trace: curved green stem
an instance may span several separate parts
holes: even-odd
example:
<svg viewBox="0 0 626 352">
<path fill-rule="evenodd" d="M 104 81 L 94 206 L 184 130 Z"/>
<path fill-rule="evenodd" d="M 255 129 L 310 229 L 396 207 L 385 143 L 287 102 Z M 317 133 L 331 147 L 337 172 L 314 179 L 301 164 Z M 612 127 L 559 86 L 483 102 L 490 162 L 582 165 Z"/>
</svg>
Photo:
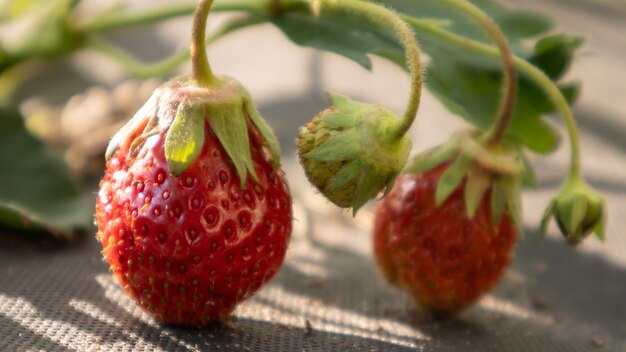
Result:
<svg viewBox="0 0 626 352">
<path fill-rule="evenodd" d="M 492 38 L 499 50 L 502 62 L 503 72 L 503 87 L 504 93 L 499 111 L 498 116 L 494 123 L 486 135 L 486 143 L 491 146 L 495 146 L 500 144 L 511 121 L 517 95 L 517 83 L 515 66 L 513 62 L 513 56 L 506 38 L 495 22 L 479 8 L 466 0 L 444 0 L 451 5 L 459 9 L 476 20 L 479 24 L 483 26 Z"/>
<path fill-rule="evenodd" d="M 189 50 L 182 51 L 164 59 L 153 63 L 144 63 L 139 61 L 121 49 L 107 42 L 98 40 L 92 40 L 88 43 L 88 47 L 93 49 L 119 63 L 128 74 L 140 78 L 148 78 L 156 76 L 163 76 L 173 71 L 190 58 Z"/>
<path fill-rule="evenodd" d="M 109 43 L 99 40 L 91 40 L 88 44 L 88 46 L 119 63 L 127 73 L 136 77 L 144 78 L 148 78 L 156 76 L 163 76 L 169 74 L 178 68 L 190 58 L 190 50 L 184 50 L 174 54 L 169 57 L 153 63 L 144 63 L 131 56 L 121 49 Z M 263 22 L 261 18 L 249 16 L 228 23 L 223 26 L 209 35 L 205 41 L 205 45 L 209 45 L 226 35 L 232 32 L 245 27 L 261 23 Z"/>
<path fill-rule="evenodd" d="M 208 60 L 205 43 L 207 19 L 213 3 L 213 0 L 199 0 L 197 8 L 193 18 L 192 31 L 192 38 L 190 51 L 192 64 L 192 75 L 198 84 L 203 85 L 210 85 L 214 83 L 218 80 L 213 73 Z"/>
<path fill-rule="evenodd" d="M 580 140 L 574 117 L 567 101 L 555 83 L 542 71 L 522 58 L 513 55 L 513 61 L 517 69 L 543 89 L 545 93 L 550 99 L 560 114 L 567 127 L 570 143 L 571 152 L 570 175 L 574 177 L 579 177 L 581 168 L 580 147 Z M 420 20 L 408 15 L 404 15 L 401 17 L 417 30 L 435 36 L 439 39 L 449 42 L 481 54 L 497 58 L 501 57 L 498 49 L 489 45 L 455 34 L 427 21 Z"/>
<path fill-rule="evenodd" d="M 411 76 L 411 88 L 409 100 L 401 123 L 393 133 L 394 137 L 400 137 L 407 133 L 415 119 L 419 107 L 423 82 L 422 71 L 419 46 L 415 37 L 413 30 L 394 12 L 383 6 L 364 1 L 354 0 L 344 0 L 340 1 L 330 0 L 320 0 L 312 6 L 320 5 L 319 10 L 333 10 L 338 9 L 356 12 L 366 17 L 373 22 L 384 27 L 391 27 L 395 35 L 403 45 L 405 50 L 407 66 Z"/>
<path fill-rule="evenodd" d="M 571 156 L 569 177 L 580 178 L 581 163 L 580 152 L 580 139 L 574 117 L 567 101 L 559 89 L 545 73 L 525 60 L 519 59 L 518 64 L 521 70 L 527 74 L 542 87 L 562 116 L 567 128 L 570 140 Z"/>
<path fill-rule="evenodd" d="M 26 81 L 38 73 L 39 73 L 43 66 L 41 61 L 36 60 L 29 60 L 25 61 L 22 61 L 6 70 L 0 73 L 0 106 L 7 106 L 12 104 L 19 87 Z"/>
<path fill-rule="evenodd" d="M 151 24 L 163 21 L 164 20 L 176 18 L 193 14 L 198 5 L 196 1 L 188 1 L 182 4 L 164 5 L 145 10 L 137 11 L 122 11 L 112 14 L 108 14 L 85 24 L 77 26 L 76 30 L 86 34 L 103 32 L 122 29 L 135 26 Z M 269 7 L 269 0 L 222 0 L 215 3 L 212 9 L 213 12 L 229 11 L 245 11 L 250 12 L 265 13 Z"/>
</svg>

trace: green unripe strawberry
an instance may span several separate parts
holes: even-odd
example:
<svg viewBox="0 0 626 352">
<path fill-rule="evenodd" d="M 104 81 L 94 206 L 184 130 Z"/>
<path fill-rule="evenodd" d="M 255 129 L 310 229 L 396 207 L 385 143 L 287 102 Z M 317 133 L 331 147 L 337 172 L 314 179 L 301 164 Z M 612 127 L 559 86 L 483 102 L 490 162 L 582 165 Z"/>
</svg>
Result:
<svg viewBox="0 0 626 352">
<path fill-rule="evenodd" d="M 301 163 L 309 180 L 325 197 L 338 206 L 344 208 L 352 208 L 355 212 L 369 200 L 381 192 L 390 190 L 395 178 L 405 165 L 411 148 L 411 140 L 407 137 L 394 135 L 393 131 L 397 130 L 400 120 L 388 109 L 380 105 L 373 105 L 355 102 L 343 96 L 331 95 L 333 105 L 322 112 L 302 128 L 297 138 L 298 152 Z"/>
</svg>

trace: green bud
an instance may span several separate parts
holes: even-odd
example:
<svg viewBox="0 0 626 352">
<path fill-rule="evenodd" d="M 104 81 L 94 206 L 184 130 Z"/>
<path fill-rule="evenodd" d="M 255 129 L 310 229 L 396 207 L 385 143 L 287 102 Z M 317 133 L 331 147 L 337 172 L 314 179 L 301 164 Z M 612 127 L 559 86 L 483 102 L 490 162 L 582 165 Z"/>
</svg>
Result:
<svg viewBox="0 0 626 352">
<path fill-rule="evenodd" d="M 587 184 L 584 180 L 575 177 L 569 179 L 561 190 L 550 203 L 543 216 L 541 228 L 541 233 L 544 235 L 549 221 L 553 215 L 561 232 L 570 244 L 575 245 L 579 243 L 593 231 L 599 239 L 603 240 L 605 236 L 606 208 L 606 204 L 602 196 Z"/>
<path fill-rule="evenodd" d="M 394 135 L 401 121 L 393 112 L 383 106 L 366 104 L 353 101 L 343 96 L 331 95 L 333 105 L 318 115 L 301 129 L 297 139 L 298 151 L 301 163 L 309 180 L 325 197 L 338 206 L 344 208 L 353 208 L 355 213 L 370 199 L 375 197 L 382 191 L 389 192 L 393 182 L 406 163 L 411 149 L 411 141 L 407 136 L 398 137 Z"/>
</svg>

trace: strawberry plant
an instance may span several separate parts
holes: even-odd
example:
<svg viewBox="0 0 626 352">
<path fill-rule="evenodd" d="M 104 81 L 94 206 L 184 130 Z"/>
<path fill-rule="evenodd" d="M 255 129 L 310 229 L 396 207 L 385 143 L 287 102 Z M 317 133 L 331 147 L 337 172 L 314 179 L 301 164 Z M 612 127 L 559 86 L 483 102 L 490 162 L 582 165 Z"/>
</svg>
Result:
<svg viewBox="0 0 626 352">
<path fill-rule="evenodd" d="M 11 170 L 0 175 L 0 224 L 11 229 L 47 232 L 68 240 L 87 228 L 91 211 L 64 163 L 29 133 L 16 108 L 15 94 L 28 76 L 37 77 L 36 64 L 64 57 L 85 49 L 109 57 L 132 75 L 140 77 L 166 76 L 191 59 L 193 75 L 172 79 L 154 91 L 150 99 L 111 140 L 106 151 L 107 165 L 96 201 L 96 223 L 105 258 L 125 290 L 158 319 L 175 324 L 196 326 L 228 318 L 237 304 L 254 293 L 277 273 L 287 250 L 291 229 L 291 200 L 285 174 L 281 171 L 279 146 L 273 132 L 255 108 L 248 91 L 234 79 L 213 74 L 207 58 L 206 45 L 236 30 L 271 22 L 294 43 L 344 56 L 371 70 L 370 55 L 380 56 L 407 70 L 411 79 L 409 101 L 402 117 L 376 102 L 358 102 L 339 94 L 329 94 L 332 105 L 303 126 L 297 137 L 299 159 L 311 183 L 332 203 L 355 212 L 380 195 L 374 230 L 374 248 L 381 271 L 390 281 L 407 290 L 426 310 L 449 313 L 468 307 L 497 282 L 510 262 L 516 240 L 522 233 L 521 187 L 533 179 L 526 153 L 550 154 L 557 148 L 559 135 L 546 121 L 546 115 L 557 111 L 566 125 L 571 147 L 570 169 L 561 191 L 550 202 L 541 225 L 544 232 L 553 217 L 568 242 L 576 245 L 592 232 L 603 240 L 606 208 L 603 198 L 584 180 L 581 169 L 579 137 L 571 107 L 579 92 L 579 84 L 562 80 L 582 39 L 551 32 L 551 21 L 540 14 L 509 10 L 494 1 L 440 0 L 250 0 L 194 1 L 158 6 L 145 10 L 112 9 L 84 18 L 78 15 L 81 0 L 11 1 L 0 3 L 0 25 L 21 30 L 9 38 L 0 37 L 0 146 L 18 153 L 0 153 L 0 163 Z M 106 40 L 106 33 L 194 14 L 191 48 L 154 63 L 142 63 Z M 448 109 L 468 122 L 473 129 L 455 134 L 447 142 L 409 160 L 412 144 L 407 133 L 418 115 L 423 84 Z M 206 37 L 206 21 L 209 11 L 239 13 Z M 422 61 L 422 50 L 430 57 L 427 66 Z M 49 178 L 34 177 L 45 169 Z"/>
</svg>

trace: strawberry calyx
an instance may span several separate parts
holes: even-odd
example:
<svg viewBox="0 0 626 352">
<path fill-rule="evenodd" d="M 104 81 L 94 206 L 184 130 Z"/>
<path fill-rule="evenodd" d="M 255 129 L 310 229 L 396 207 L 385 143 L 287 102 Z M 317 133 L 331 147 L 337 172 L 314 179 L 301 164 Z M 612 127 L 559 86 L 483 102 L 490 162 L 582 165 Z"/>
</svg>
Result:
<svg viewBox="0 0 626 352">
<path fill-rule="evenodd" d="M 254 127 L 262 138 L 263 144 L 271 155 L 274 169 L 278 168 L 280 161 L 280 154 L 278 142 L 271 129 L 255 108 L 249 93 L 240 83 L 232 78 L 221 76 L 218 84 L 207 86 L 198 86 L 192 77 L 175 78 L 159 87 L 145 104 L 135 115 L 112 139 L 106 151 L 107 160 L 122 143 L 128 143 L 130 155 L 137 155 L 149 137 L 158 134 L 165 134 L 165 156 L 170 173 L 177 176 L 183 173 L 198 156 L 204 144 L 204 125 L 207 120 L 211 132 L 215 134 L 232 162 L 243 185 L 246 181 L 248 174 L 256 181 L 258 180 L 252 161 L 249 136 L 249 129 Z"/>
<path fill-rule="evenodd" d="M 333 105 L 321 113 L 301 129 L 297 139 L 298 153 L 308 179 L 330 201 L 342 208 L 352 208 L 355 214 L 369 200 L 384 190 L 385 194 L 391 190 L 393 182 L 406 163 L 411 149 L 411 140 L 405 136 L 396 136 L 394 132 L 402 122 L 393 112 L 384 106 L 357 102 L 343 96 L 330 94 Z"/>
<path fill-rule="evenodd" d="M 463 131 L 456 134 L 447 142 L 431 149 L 415 157 L 402 172 L 405 173 L 424 173 L 442 165 L 447 164 L 446 168 L 438 182 L 435 194 L 436 205 L 441 206 L 458 187 L 464 187 L 464 195 L 467 218 L 473 219 L 484 196 L 490 195 L 491 214 L 494 227 L 498 225 L 503 214 L 506 210 L 521 233 L 522 231 L 522 210 L 520 194 L 521 178 L 525 167 L 518 149 L 502 145 L 488 146 L 485 136 L 474 131 Z"/>
</svg>

